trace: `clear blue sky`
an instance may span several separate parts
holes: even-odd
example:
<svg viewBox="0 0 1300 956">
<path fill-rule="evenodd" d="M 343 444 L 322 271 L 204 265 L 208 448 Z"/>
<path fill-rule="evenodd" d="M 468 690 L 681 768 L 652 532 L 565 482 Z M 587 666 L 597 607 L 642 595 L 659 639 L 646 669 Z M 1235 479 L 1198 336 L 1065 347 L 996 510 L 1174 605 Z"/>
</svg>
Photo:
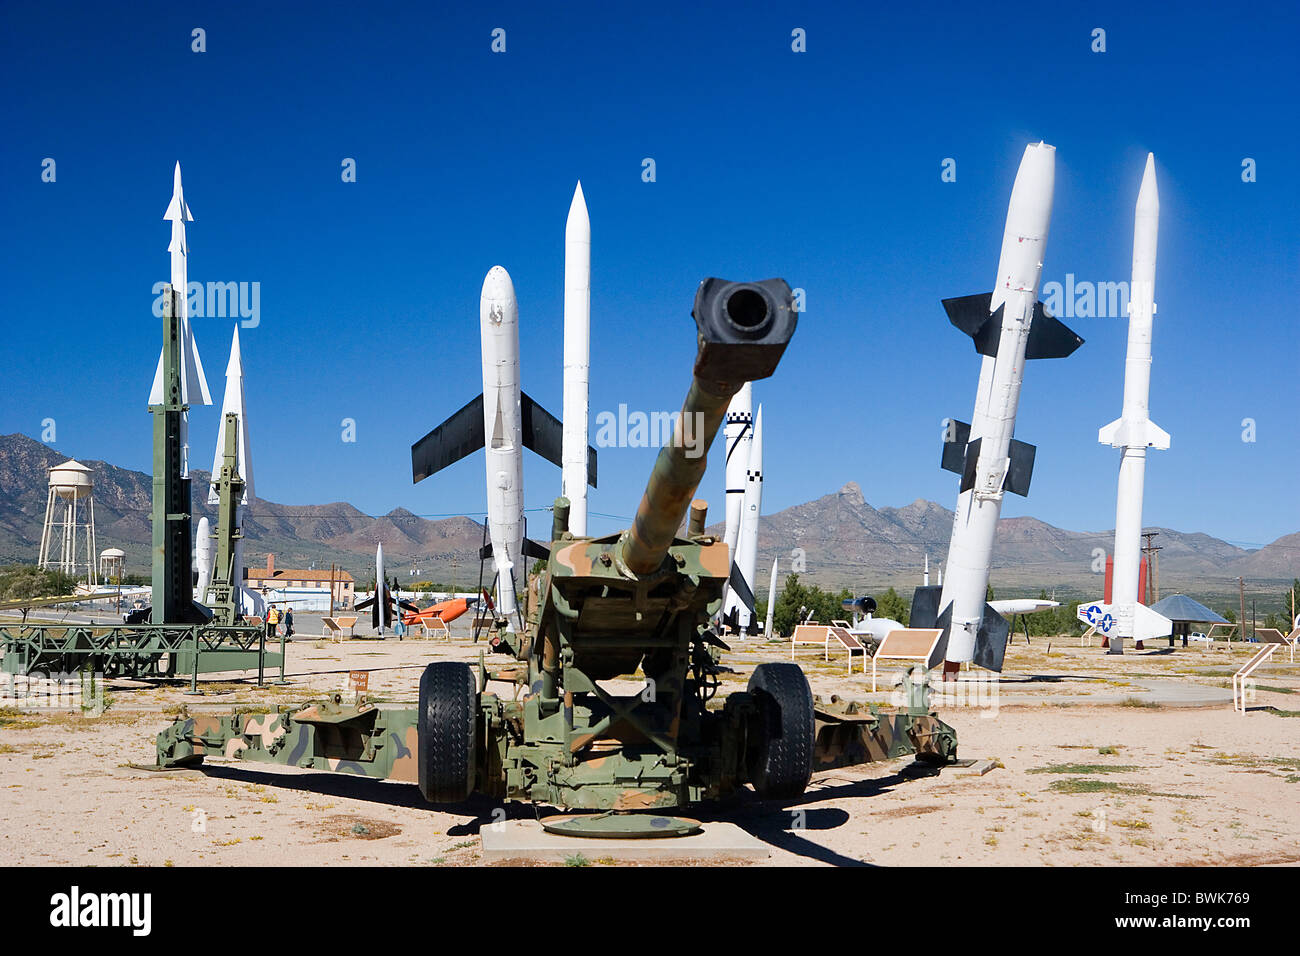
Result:
<svg viewBox="0 0 1300 956">
<path fill-rule="evenodd" d="M 958 479 L 938 468 L 941 418 L 970 418 L 979 357 L 946 319 L 938 300 L 990 289 L 1015 167 L 1027 142 L 1042 138 L 1058 147 L 1056 198 L 1044 280 L 1128 281 L 1135 199 L 1146 151 L 1155 151 L 1162 205 L 1151 417 L 1173 435 L 1173 449 L 1150 456 L 1144 521 L 1258 545 L 1300 528 L 1296 314 L 1298 268 L 1296 8 L 1292 4 L 1140 10 L 1128 3 L 1051 6 L 737 4 L 732 13 L 697 5 L 515 4 L 460 10 L 394 4 L 8 4 L 0 11 L 0 72 L 7 99 L 0 157 L 7 347 L 0 354 L 0 431 L 40 435 L 42 418 L 57 420 L 57 449 L 148 471 L 152 428 L 145 407 L 160 340 L 151 287 L 168 276 L 166 205 L 178 159 L 192 210 L 190 280 L 261 282 L 261 325 L 242 332 L 257 492 L 270 500 L 304 504 L 346 499 L 369 513 L 481 514 L 485 506 L 481 456 L 412 487 L 408 446 L 481 390 L 477 309 L 482 276 L 496 263 L 510 270 L 519 295 L 524 389 L 560 413 L 563 229 L 575 180 L 582 179 L 593 226 L 592 410 L 679 408 L 695 344 L 689 309 L 700 278 L 783 278 L 807 291 L 807 311 L 777 376 L 755 387 L 766 420 L 765 511 L 780 510 L 857 481 L 876 507 L 926 498 L 953 507 Z M 1079 531 L 1112 528 L 1118 452 L 1096 444 L 1097 428 L 1119 416 L 1126 318 L 1066 318 L 1088 342 L 1072 358 L 1029 365 L 1016 436 L 1040 447 L 1031 496 L 1004 508 Z M 602 449 L 593 512 L 631 516 L 654 455 L 650 449 Z M 210 463 L 232 322 L 200 318 L 194 326 L 217 406 L 191 413 L 195 464 Z M 525 504 L 544 508 L 559 491 L 559 469 L 529 456 Z M 701 490 L 721 516 L 722 472 L 712 467 Z M 341 442 L 341 419 L 356 419 L 358 442 Z M 1090 52 L 1092 28 L 1106 29 L 1106 53 Z M 343 158 L 356 158 L 357 183 L 340 181 Z M 191 53 L 192 28 L 206 29 L 207 52 Z M 790 51 L 793 28 L 807 30 L 807 53 Z M 506 29 L 506 53 L 489 51 L 494 27 Z M 957 182 L 940 182 L 944 158 L 957 160 Z M 57 182 L 41 182 L 43 158 L 56 159 Z M 1243 158 L 1256 160 L 1258 182 L 1242 183 Z M 641 182 L 644 157 L 656 160 L 657 182 Z M 1257 441 L 1242 442 L 1243 418 L 1255 419 Z"/>
</svg>

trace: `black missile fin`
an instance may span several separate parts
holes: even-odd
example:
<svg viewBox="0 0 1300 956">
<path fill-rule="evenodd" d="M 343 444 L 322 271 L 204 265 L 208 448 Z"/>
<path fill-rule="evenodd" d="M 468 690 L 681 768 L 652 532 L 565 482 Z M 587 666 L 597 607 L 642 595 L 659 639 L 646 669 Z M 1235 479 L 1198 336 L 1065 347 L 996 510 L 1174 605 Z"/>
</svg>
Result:
<svg viewBox="0 0 1300 956">
<path fill-rule="evenodd" d="M 1005 490 L 1024 497 L 1028 495 L 1036 453 L 1036 446 L 1012 438 L 1009 448 L 1009 466 L 1002 485 Z"/>
<path fill-rule="evenodd" d="M 1002 305 L 994 312 L 990 312 L 992 292 L 974 295 L 941 300 L 952 324 L 972 338 L 976 349 L 981 355 L 996 357 L 1001 330 Z M 1085 341 L 1053 316 L 1041 302 L 1036 302 L 1026 346 L 1026 359 L 1061 358 L 1071 354 Z"/>
<path fill-rule="evenodd" d="M 493 553 L 493 547 L 490 541 L 487 543 L 483 544 L 479 550 L 479 557 L 481 561 L 491 557 Z"/>
<path fill-rule="evenodd" d="M 984 609 L 983 616 L 975 641 L 972 663 L 991 671 L 1001 673 L 1009 634 L 1009 622 L 990 605 L 986 604 Z"/>
<path fill-rule="evenodd" d="M 562 466 L 563 427 L 560 421 L 529 396 L 521 391 L 521 424 L 523 445 L 558 466 Z"/>
<path fill-rule="evenodd" d="M 752 615 L 755 607 L 755 599 L 751 589 L 745 580 L 737 565 L 733 560 L 729 577 L 729 586 Z"/>
<path fill-rule="evenodd" d="M 938 619 L 938 604 L 942 590 L 942 586 L 932 585 L 924 585 L 914 590 L 908 624 L 909 628 L 934 628 Z"/>
<path fill-rule="evenodd" d="M 556 465 L 563 467 L 563 424 L 530 396 L 521 391 L 521 432 L 524 446 Z M 588 461 L 587 480 L 591 487 L 596 487 L 596 450 L 588 445 L 587 454 Z"/>
<path fill-rule="evenodd" d="M 550 549 L 526 537 L 523 539 L 522 550 L 524 556 L 546 561 L 550 559 Z"/>
<path fill-rule="evenodd" d="M 963 474 L 966 453 L 966 447 L 969 441 L 970 431 L 970 425 L 955 419 L 948 419 L 946 428 L 941 461 L 941 468 L 957 474 Z"/>
<path fill-rule="evenodd" d="M 946 658 L 951 630 L 952 604 L 951 601 L 930 627 L 940 629 L 941 634 L 927 662 L 927 667 L 931 669 L 939 666 Z"/>
<path fill-rule="evenodd" d="M 1026 359 L 1062 358 L 1070 355 L 1085 342 L 1082 338 L 1049 313 L 1041 301 L 1035 304 L 1035 309 L 1026 346 Z"/>
<path fill-rule="evenodd" d="M 995 313 L 990 311 L 992 292 L 941 300 L 952 325 L 972 338 L 975 348 L 981 355 L 996 356 L 1001 329 L 1001 305 Z"/>
<path fill-rule="evenodd" d="M 478 449 L 483 448 L 485 443 L 483 416 L 483 395 L 480 394 L 413 445 L 411 450 L 413 481 L 417 483 Z"/>
<path fill-rule="evenodd" d="M 966 445 L 966 453 L 961 474 L 960 492 L 964 492 L 973 488 L 976 478 L 976 470 L 982 439 L 978 438 Z"/>
</svg>

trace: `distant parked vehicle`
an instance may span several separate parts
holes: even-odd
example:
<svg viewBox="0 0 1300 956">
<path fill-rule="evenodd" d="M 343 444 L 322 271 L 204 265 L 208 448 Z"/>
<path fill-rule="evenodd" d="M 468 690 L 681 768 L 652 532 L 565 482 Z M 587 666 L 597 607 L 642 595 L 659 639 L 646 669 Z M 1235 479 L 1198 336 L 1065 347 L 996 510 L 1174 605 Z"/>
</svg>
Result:
<svg viewBox="0 0 1300 956">
<path fill-rule="evenodd" d="M 1211 640 L 1205 633 L 1199 632 L 1194 632 L 1189 635 L 1189 641 L 1196 642 L 1210 642 Z"/>
</svg>

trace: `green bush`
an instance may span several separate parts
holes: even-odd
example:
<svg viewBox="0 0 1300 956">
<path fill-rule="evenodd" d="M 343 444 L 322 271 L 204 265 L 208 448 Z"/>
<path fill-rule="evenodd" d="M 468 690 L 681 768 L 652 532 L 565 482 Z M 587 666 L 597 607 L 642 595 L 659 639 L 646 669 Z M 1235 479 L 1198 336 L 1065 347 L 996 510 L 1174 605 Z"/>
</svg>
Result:
<svg viewBox="0 0 1300 956">
<path fill-rule="evenodd" d="M 77 584 L 77 578 L 60 571 L 41 569 L 33 565 L 14 564 L 0 567 L 0 601 L 23 600 L 33 598 L 60 596 L 72 594 Z"/>
</svg>

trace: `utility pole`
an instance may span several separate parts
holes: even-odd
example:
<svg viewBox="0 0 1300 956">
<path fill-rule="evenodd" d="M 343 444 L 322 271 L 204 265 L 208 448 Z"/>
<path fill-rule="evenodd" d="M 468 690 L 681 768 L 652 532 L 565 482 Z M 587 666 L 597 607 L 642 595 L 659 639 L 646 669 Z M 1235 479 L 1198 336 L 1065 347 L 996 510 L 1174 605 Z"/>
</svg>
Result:
<svg viewBox="0 0 1300 956">
<path fill-rule="evenodd" d="M 1154 545 L 1153 540 L 1160 532 L 1143 532 L 1146 543 L 1141 550 L 1147 559 L 1147 605 L 1151 606 L 1159 601 L 1159 595 L 1158 552 L 1163 549 Z"/>
<path fill-rule="evenodd" d="M 1239 624 L 1242 640 L 1245 641 L 1245 633 L 1244 594 L 1244 581 L 1242 577 L 1239 577 L 1239 593 L 1240 609 Z"/>
</svg>

